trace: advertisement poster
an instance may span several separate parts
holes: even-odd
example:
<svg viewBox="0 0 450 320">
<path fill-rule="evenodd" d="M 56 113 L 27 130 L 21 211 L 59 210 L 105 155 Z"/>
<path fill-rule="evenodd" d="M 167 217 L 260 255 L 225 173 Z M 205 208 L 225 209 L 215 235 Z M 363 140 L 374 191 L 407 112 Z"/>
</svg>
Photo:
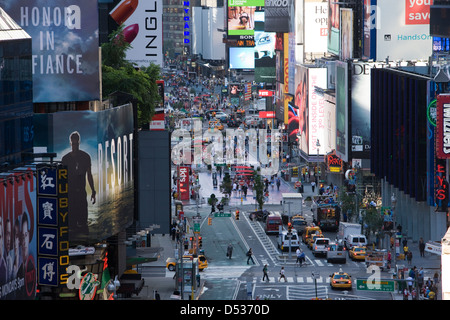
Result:
<svg viewBox="0 0 450 320">
<path fill-rule="evenodd" d="M 134 207 L 134 159 L 135 155 L 133 129 L 133 113 L 131 105 L 120 107 L 98 112 L 82 111 L 35 115 L 35 121 L 40 129 L 36 136 L 35 146 L 48 147 L 48 152 L 54 152 L 58 155 L 55 160 L 60 161 L 68 168 L 69 202 L 69 241 L 74 242 L 89 242 L 104 239 L 120 231 L 132 222 Z"/>
<path fill-rule="evenodd" d="M 317 149 L 316 144 L 318 140 L 320 144 L 319 154 L 323 155 L 332 150 L 327 150 L 328 143 L 326 143 L 326 138 L 327 136 L 326 131 L 327 125 L 325 107 L 325 100 L 323 94 L 318 94 L 315 89 L 315 87 L 326 88 L 327 82 L 327 72 L 326 68 L 308 68 L 308 90 L 309 130 L 308 134 L 310 150 L 309 150 L 310 154 L 317 154 Z M 315 150 L 311 150 L 312 147 Z"/>
<path fill-rule="evenodd" d="M 179 200 L 189 200 L 190 196 L 190 176 L 189 174 L 190 168 L 185 166 L 179 166 L 178 169 L 178 180 L 177 189 L 179 196 Z"/>
<path fill-rule="evenodd" d="M 305 32 L 304 36 L 305 40 L 305 52 L 318 53 L 327 52 L 328 30 L 328 16 L 327 12 L 328 8 L 327 3 L 319 2 L 305 2 L 305 26 L 304 24 Z"/>
<path fill-rule="evenodd" d="M 36 288 L 36 263 L 37 259 L 36 248 L 36 218 L 35 214 L 36 210 L 36 179 L 31 170 L 29 169 L 23 173 L 6 173 L 2 175 L 2 180 L 0 184 L 0 294 L 0 300 L 27 300 L 35 298 Z"/>
<path fill-rule="evenodd" d="M 335 55 L 339 55 L 340 45 L 340 15 L 339 4 L 333 0 L 328 0 L 328 43 L 327 48 L 329 53 L 331 53 Z"/>
<path fill-rule="evenodd" d="M 298 143 L 300 150 L 307 154 L 309 153 L 309 122 L 308 99 L 308 68 L 301 66 L 296 66 L 295 79 L 295 87 L 296 87 L 294 99 L 294 104 L 289 107 L 289 139 L 295 139 Z"/>
<path fill-rule="evenodd" d="M 360 159 L 370 159 L 371 139 L 371 106 L 370 101 L 366 98 L 370 95 L 371 89 L 371 72 L 372 68 L 382 68 L 386 65 L 382 63 L 360 62 L 354 62 L 351 66 L 351 122 L 352 134 L 351 143 L 352 157 Z"/>
<path fill-rule="evenodd" d="M 341 38 L 340 59 L 343 60 L 352 59 L 353 57 L 353 11 L 350 9 L 341 9 Z"/>
<path fill-rule="evenodd" d="M 336 154 L 344 161 L 348 161 L 348 143 L 349 145 L 348 138 L 349 135 L 347 123 L 348 125 L 348 67 L 347 63 L 337 61 L 336 64 Z"/>
<path fill-rule="evenodd" d="M 126 60 L 135 63 L 139 66 L 148 66 L 152 63 L 158 65 L 163 66 L 163 56 L 162 47 L 163 29 L 162 22 L 163 4 L 162 0 L 148 0 L 144 1 L 132 0 L 122 0 L 111 10 L 110 15 L 118 25 L 124 25 L 123 33 L 127 42 L 131 44 L 131 48 L 127 52 Z M 191 29 L 189 6 L 186 10 L 184 34 L 189 34 Z M 184 43 L 189 45 L 190 37 L 184 38 Z"/>
<path fill-rule="evenodd" d="M 33 88 L 33 103 L 48 102 L 87 101 L 100 99 L 99 52 L 98 29 L 98 10 L 96 1 L 84 0 L 75 1 L 59 0 L 49 0 L 44 2 L 37 0 L 0 0 L 0 5 L 11 18 L 25 30 L 32 38 L 32 60 Z"/>
<path fill-rule="evenodd" d="M 430 34 L 430 12 L 431 0 L 425 1 L 399 0 L 400 1 L 377 0 L 377 10 L 381 11 L 375 16 L 378 17 L 376 35 L 376 60 L 381 61 L 389 57 L 389 61 L 404 60 L 417 60 L 422 59 L 427 60 L 432 54 L 432 42 L 433 38 Z"/>
</svg>

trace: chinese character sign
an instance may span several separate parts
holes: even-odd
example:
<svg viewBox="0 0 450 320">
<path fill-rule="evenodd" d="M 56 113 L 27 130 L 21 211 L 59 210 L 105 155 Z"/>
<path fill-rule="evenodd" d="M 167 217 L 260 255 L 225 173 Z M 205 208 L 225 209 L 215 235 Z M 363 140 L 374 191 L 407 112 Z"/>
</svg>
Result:
<svg viewBox="0 0 450 320">
<path fill-rule="evenodd" d="M 36 218 L 34 213 L 36 205 L 36 180 L 31 169 L 21 173 L 17 172 L 5 177 L 0 186 L 0 297 L 1 300 L 17 300 L 34 299 L 36 291 Z"/>
<path fill-rule="evenodd" d="M 40 285 L 57 286 L 66 284 L 68 275 L 66 269 L 69 264 L 69 240 L 68 223 L 69 219 L 68 208 L 68 171 L 66 167 L 61 165 L 56 166 L 52 165 L 42 164 L 37 167 L 38 185 L 37 209 L 38 217 L 37 247 L 38 253 L 38 281 Z"/>
</svg>

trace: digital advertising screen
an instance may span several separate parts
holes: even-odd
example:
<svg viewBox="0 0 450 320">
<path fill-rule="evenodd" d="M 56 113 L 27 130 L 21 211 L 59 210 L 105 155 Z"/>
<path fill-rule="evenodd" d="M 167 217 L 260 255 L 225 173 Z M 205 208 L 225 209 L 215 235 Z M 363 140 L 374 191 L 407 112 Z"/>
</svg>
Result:
<svg viewBox="0 0 450 320">
<path fill-rule="evenodd" d="M 254 47 L 229 47 L 229 69 L 255 69 L 255 51 Z"/>
<path fill-rule="evenodd" d="M 255 82 L 260 83 L 275 83 L 276 79 L 276 55 L 275 51 L 276 33 L 264 32 L 264 11 L 256 11 L 255 18 L 257 22 L 254 35 L 255 45 L 254 49 L 255 53 Z"/>
<path fill-rule="evenodd" d="M 86 0 L 73 1 L 63 0 L 49 0 L 44 2 L 39 0 L 0 0 L 0 5 L 10 17 L 26 31 L 32 38 L 32 59 L 33 103 L 100 100 L 100 90 L 98 22 L 98 9 L 96 1 Z"/>
<path fill-rule="evenodd" d="M 241 36 L 254 36 L 255 22 L 255 12 L 258 6 L 264 6 L 264 0 L 228 0 L 227 16 L 228 36 L 230 38 L 240 39 Z"/>
</svg>

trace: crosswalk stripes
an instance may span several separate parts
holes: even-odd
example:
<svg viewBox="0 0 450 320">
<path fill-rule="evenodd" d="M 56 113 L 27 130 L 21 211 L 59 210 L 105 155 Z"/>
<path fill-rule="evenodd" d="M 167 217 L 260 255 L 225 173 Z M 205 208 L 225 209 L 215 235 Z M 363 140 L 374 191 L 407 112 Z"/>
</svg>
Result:
<svg viewBox="0 0 450 320">
<path fill-rule="evenodd" d="M 272 277 L 269 277 L 269 280 L 262 280 L 262 277 L 253 277 L 253 279 L 252 283 L 259 284 L 267 283 L 268 284 L 280 283 L 301 284 L 314 284 L 314 278 L 310 277 L 303 276 L 297 277 L 286 277 L 286 282 L 278 277 Z M 329 277 L 319 277 L 315 280 L 317 284 L 329 284 L 330 281 Z"/>
</svg>

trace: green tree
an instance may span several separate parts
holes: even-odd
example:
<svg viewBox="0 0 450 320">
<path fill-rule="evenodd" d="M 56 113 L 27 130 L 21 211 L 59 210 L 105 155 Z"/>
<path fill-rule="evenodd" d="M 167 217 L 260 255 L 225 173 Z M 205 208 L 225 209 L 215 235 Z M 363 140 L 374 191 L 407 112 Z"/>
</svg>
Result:
<svg viewBox="0 0 450 320">
<path fill-rule="evenodd" d="M 369 207 L 365 210 L 365 214 L 363 218 L 364 223 L 366 227 L 365 229 L 366 231 L 366 236 L 368 236 L 372 233 L 375 233 L 374 234 L 382 229 L 383 222 L 383 218 L 381 214 L 377 208 L 373 207 Z"/>
<path fill-rule="evenodd" d="M 356 211 L 355 194 L 348 194 L 345 188 L 340 188 L 339 195 L 339 199 L 341 207 L 341 212 L 347 214 L 347 221 L 351 222 L 354 216 Z"/>
<path fill-rule="evenodd" d="M 121 26 L 109 36 L 109 41 L 102 45 L 102 89 L 104 97 L 109 97 L 112 93 L 119 91 L 127 93 L 133 96 L 137 103 L 137 107 L 138 127 L 148 124 L 154 113 L 155 106 L 162 102 L 158 92 L 158 88 L 156 82 L 160 77 L 160 66 L 151 63 L 148 67 L 138 68 L 132 63 L 126 60 L 126 52 L 132 47 L 124 40 L 123 33 L 123 27 Z"/>
<path fill-rule="evenodd" d="M 229 197 L 231 196 L 232 188 L 232 183 L 231 178 L 228 172 L 227 171 L 224 175 L 224 177 L 220 186 L 220 191 L 224 194 L 229 196 Z"/>
<path fill-rule="evenodd" d="M 255 190 L 256 196 L 256 201 L 258 204 L 259 209 L 261 210 L 263 209 L 264 201 L 264 183 L 262 178 L 260 174 L 256 171 L 253 172 L 253 177 L 254 181 L 253 188 Z"/>
</svg>

